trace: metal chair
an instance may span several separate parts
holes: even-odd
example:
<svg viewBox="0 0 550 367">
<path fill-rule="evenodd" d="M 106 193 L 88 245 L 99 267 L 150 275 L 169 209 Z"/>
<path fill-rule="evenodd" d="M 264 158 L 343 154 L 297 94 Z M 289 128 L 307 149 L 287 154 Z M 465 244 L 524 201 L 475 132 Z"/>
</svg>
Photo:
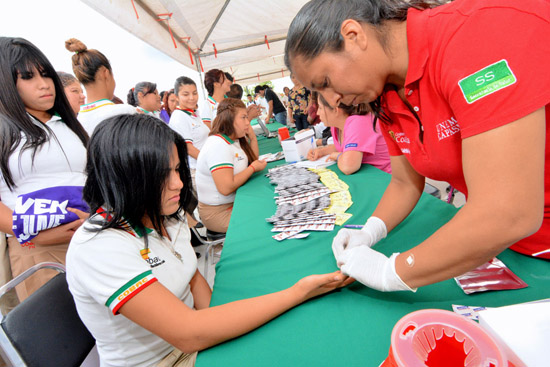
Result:
<svg viewBox="0 0 550 367">
<path fill-rule="evenodd" d="M 452 204 L 454 200 L 455 194 L 459 191 L 456 189 L 451 185 L 450 185 L 446 188 L 447 196 L 447 203 Z"/>
<path fill-rule="evenodd" d="M 196 227 L 191 227 L 191 229 L 200 242 L 204 245 L 206 245 L 205 257 L 203 278 L 207 279 L 208 275 L 209 259 L 210 258 L 213 265 L 214 255 L 214 246 L 219 244 L 223 244 L 225 240 L 225 233 L 220 233 L 206 230 L 206 236 L 201 235 Z"/>
<path fill-rule="evenodd" d="M 7 363 L 12 366 L 46 367 L 73 366 L 80 366 L 94 346 L 95 340 L 80 319 L 66 281 L 65 266 L 55 263 L 40 263 L 27 270 L 0 288 L 0 298 L 31 275 L 42 269 L 53 269 L 60 272 L 7 314 L 2 316 L 0 323 L 0 352 Z"/>
<path fill-rule="evenodd" d="M 423 191 L 424 192 L 433 196 L 439 199 L 441 198 L 440 190 L 434 186 L 426 182 L 425 185 L 425 187 Z"/>
</svg>

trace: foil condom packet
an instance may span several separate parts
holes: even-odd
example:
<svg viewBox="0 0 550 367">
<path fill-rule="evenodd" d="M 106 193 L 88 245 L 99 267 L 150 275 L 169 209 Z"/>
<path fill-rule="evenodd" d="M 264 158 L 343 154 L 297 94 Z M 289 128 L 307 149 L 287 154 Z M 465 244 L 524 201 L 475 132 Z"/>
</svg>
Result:
<svg viewBox="0 0 550 367">
<path fill-rule="evenodd" d="M 520 289 L 529 286 L 508 268 L 504 263 L 495 257 L 491 260 L 475 269 L 455 278 L 457 283 L 466 294 L 488 291 L 499 290 Z"/>
</svg>

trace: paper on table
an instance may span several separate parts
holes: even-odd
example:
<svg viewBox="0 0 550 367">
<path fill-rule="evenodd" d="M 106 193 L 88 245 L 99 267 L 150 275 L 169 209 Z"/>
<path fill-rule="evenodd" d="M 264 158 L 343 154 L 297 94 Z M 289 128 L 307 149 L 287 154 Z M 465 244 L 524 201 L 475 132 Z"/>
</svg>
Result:
<svg viewBox="0 0 550 367">
<path fill-rule="evenodd" d="M 284 159 L 284 152 L 282 151 L 280 151 L 276 153 L 267 153 L 259 156 L 258 159 L 261 160 L 266 160 L 267 162 L 271 162 L 279 160 Z"/>
<path fill-rule="evenodd" d="M 479 321 L 481 326 L 497 339 L 508 347 L 524 364 L 518 363 L 511 359 L 510 360 L 517 366 L 539 367 L 548 366 L 548 342 L 550 339 L 550 302 L 539 302 L 535 303 L 528 303 L 489 309 L 479 312 Z"/>
<path fill-rule="evenodd" d="M 336 161 L 332 160 L 328 160 L 329 155 L 326 155 L 314 161 L 305 160 L 303 161 L 297 162 L 296 165 L 300 167 L 310 168 L 314 168 L 327 167 L 332 165 L 336 163 Z"/>
</svg>

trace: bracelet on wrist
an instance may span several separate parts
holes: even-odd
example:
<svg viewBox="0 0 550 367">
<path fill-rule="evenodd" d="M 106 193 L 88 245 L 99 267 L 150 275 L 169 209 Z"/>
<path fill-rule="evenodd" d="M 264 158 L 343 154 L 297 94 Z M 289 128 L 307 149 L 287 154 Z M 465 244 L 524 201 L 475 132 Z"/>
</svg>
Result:
<svg viewBox="0 0 550 367">
<path fill-rule="evenodd" d="M 253 168 L 252 169 L 254 174 L 256 171 L 252 164 L 247 167 Z"/>
<path fill-rule="evenodd" d="M 338 161 L 338 160 L 342 154 L 343 153 L 339 153 L 336 158 L 336 161 Z"/>
</svg>

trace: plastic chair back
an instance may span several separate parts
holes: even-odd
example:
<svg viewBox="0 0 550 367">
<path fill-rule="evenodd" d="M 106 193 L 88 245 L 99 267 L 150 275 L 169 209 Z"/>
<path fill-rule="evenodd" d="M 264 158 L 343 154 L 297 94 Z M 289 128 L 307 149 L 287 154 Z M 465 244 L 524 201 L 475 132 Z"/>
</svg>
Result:
<svg viewBox="0 0 550 367">
<path fill-rule="evenodd" d="M 1 346 L 7 356 L 19 356 L 23 362 L 10 361 L 15 365 L 48 367 L 71 366 L 80 366 L 95 344 L 94 339 L 80 319 L 77 313 L 73 298 L 69 291 L 65 273 L 60 273 L 50 280 L 11 311 L 0 322 Z"/>
</svg>

